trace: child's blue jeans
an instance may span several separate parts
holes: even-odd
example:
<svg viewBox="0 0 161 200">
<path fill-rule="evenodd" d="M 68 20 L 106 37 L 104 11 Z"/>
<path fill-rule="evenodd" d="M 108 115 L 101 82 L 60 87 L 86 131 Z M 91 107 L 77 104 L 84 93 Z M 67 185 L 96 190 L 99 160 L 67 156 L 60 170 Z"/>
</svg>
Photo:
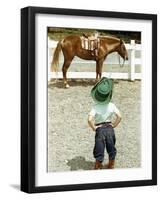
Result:
<svg viewBox="0 0 161 200">
<path fill-rule="evenodd" d="M 102 162 L 104 159 L 104 154 L 105 146 L 107 151 L 107 152 L 109 156 L 109 160 L 114 160 L 116 155 L 116 151 L 115 144 L 116 141 L 115 134 L 114 130 L 112 126 L 103 127 L 96 128 L 95 142 L 94 151 L 93 149 L 94 158 L 99 161 Z"/>
</svg>

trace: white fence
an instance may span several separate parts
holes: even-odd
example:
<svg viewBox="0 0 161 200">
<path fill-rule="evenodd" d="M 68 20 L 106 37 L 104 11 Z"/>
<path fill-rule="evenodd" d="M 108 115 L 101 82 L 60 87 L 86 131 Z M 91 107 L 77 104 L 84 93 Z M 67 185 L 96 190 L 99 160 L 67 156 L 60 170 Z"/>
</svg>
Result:
<svg viewBox="0 0 161 200">
<path fill-rule="evenodd" d="M 128 54 L 129 58 L 129 64 L 128 62 L 130 68 L 128 71 L 130 72 L 104 72 L 103 71 L 102 76 L 108 77 L 114 79 L 127 79 L 133 81 L 136 79 L 141 79 L 141 73 L 136 73 L 135 70 L 135 66 L 137 65 L 141 65 L 141 58 L 136 58 L 135 53 L 135 51 L 141 51 L 141 45 L 139 44 L 135 44 L 135 40 L 131 40 L 131 43 L 129 44 L 125 44 L 126 48 L 129 52 Z M 48 80 L 49 82 L 51 78 L 62 78 L 62 72 L 51 72 L 51 70 L 50 70 L 53 53 L 57 44 L 57 42 L 56 41 L 48 40 Z M 67 77 L 70 78 L 92 78 L 92 79 L 96 77 L 96 72 L 67 72 Z M 90 61 L 82 60 L 84 61 L 77 60 L 79 61 L 73 61 L 73 62 L 82 64 L 83 62 L 84 64 L 93 62 L 95 61 Z M 119 64 L 115 62 L 114 62 L 110 64 Z"/>
</svg>

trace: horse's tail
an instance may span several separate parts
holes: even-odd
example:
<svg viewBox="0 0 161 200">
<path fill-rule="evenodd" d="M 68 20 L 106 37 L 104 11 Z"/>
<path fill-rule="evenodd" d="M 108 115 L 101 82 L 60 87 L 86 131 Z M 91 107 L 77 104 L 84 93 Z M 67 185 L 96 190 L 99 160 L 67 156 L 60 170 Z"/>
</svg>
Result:
<svg viewBox="0 0 161 200">
<path fill-rule="evenodd" d="M 53 57 L 51 65 L 51 69 L 52 73 L 54 70 L 55 72 L 58 71 L 59 61 L 59 57 L 61 49 L 61 41 L 59 41 L 53 55 Z"/>
</svg>

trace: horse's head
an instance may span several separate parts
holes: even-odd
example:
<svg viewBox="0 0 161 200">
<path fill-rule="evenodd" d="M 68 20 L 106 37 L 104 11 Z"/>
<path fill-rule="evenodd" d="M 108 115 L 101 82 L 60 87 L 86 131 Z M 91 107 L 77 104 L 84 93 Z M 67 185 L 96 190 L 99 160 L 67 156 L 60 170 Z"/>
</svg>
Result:
<svg viewBox="0 0 161 200">
<path fill-rule="evenodd" d="M 120 43 L 118 49 L 118 53 L 124 60 L 128 60 L 128 53 L 126 49 L 125 44 L 123 40 L 120 40 Z"/>
</svg>

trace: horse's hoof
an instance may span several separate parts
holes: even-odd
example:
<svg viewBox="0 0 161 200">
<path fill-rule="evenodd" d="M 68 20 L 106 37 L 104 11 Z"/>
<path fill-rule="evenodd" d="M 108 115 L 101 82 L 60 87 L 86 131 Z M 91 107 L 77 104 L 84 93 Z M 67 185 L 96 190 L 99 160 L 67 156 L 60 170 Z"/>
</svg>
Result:
<svg viewBox="0 0 161 200">
<path fill-rule="evenodd" d="M 67 83 L 65 86 L 65 88 L 69 88 L 70 87 Z"/>
</svg>

